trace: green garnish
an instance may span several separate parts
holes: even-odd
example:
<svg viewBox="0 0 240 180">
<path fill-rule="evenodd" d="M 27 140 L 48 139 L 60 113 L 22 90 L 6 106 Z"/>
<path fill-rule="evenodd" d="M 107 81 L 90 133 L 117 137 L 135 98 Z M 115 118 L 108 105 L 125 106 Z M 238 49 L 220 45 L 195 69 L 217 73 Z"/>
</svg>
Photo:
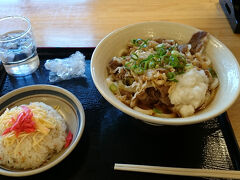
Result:
<svg viewBox="0 0 240 180">
<path fill-rule="evenodd" d="M 109 88 L 113 93 L 117 93 L 118 89 L 118 88 L 113 82 L 109 87 Z"/>
<path fill-rule="evenodd" d="M 177 56 L 175 55 L 171 55 L 169 58 L 169 65 L 173 67 L 174 68 L 178 67 L 179 65 L 179 60 Z"/>
<path fill-rule="evenodd" d="M 133 45 L 138 46 L 138 42 L 142 39 L 133 39 L 132 42 Z"/>
<path fill-rule="evenodd" d="M 168 72 L 167 75 L 168 80 L 171 81 L 178 82 L 178 81 L 175 76 L 176 76 L 174 72 Z"/>
<path fill-rule="evenodd" d="M 124 66 L 128 69 L 131 69 L 132 64 L 130 63 L 132 62 L 126 62 Z"/>
<path fill-rule="evenodd" d="M 177 49 L 177 45 L 174 45 L 168 48 L 169 51 L 173 51 Z"/>
<path fill-rule="evenodd" d="M 151 61 L 155 61 L 152 59 L 154 56 L 155 55 L 149 55 L 147 58 L 141 61 L 140 60 L 139 67 L 140 67 L 145 70 L 147 70 L 149 68 L 149 64 Z"/>
<path fill-rule="evenodd" d="M 153 110 L 155 113 L 162 114 L 162 111 L 158 110 L 160 109 L 154 108 L 153 109 Z"/>
<path fill-rule="evenodd" d="M 165 55 L 167 52 L 164 45 L 160 45 L 162 46 L 156 46 L 157 55 L 161 56 L 160 57 Z"/>
<path fill-rule="evenodd" d="M 138 73 L 139 75 L 144 73 L 144 70 L 140 67 L 138 67 L 134 69 L 134 71 L 137 75 Z"/>
<path fill-rule="evenodd" d="M 133 60 L 129 62 L 126 62 L 124 66 L 128 69 L 130 70 L 136 68 L 137 66 L 135 61 Z"/>
<path fill-rule="evenodd" d="M 138 66 L 139 67 L 145 70 L 146 70 L 147 66 L 147 62 L 148 63 L 146 59 L 145 59 L 141 61 Z"/>
<path fill-rule="evenodd" d="M 138 59 L 138 55 L 136 53 L 132 53 L 131 56 L 131 57 L 133 60 L 137 60 Z"/>
<path fill-rule="evenodd" d="M 212 76 L 213 78 L 217 77 L 217 75 L 215 71 L 211 68 L 208 69 L 208 70 Z"/>
<path fill-rule="evenodd" d="M 152 69 L 156 67 L 156 64 L 154 60 L 151 60 L 148 65 L 149 68 Z"/>
<path fill-rule="evenodd" d="M 133 39 L 132 42 L 133 45 L 139 47 L 139 49 L 147 47 L 148 43 L 149 40 L 145 40 L 138 38 L 140 39 Z"/>
<path fill-rule="evenodd" d="M 131 53 L 131 60 L 125 64 L 125 67 L 130 70 L 131 70 L 137 74 L 142 74 L 147 70 L 161 67 L 166 69 L 168 71 L 173 71 L 170 69 L 174 69 L 174 72 L 168 72 L 167 75 L 169 81 L 172 81 L 177 82 L 176 78 L 176 75 L 184 73 L 187 70 L 192 67 L 187 63 L 187 61 L 184 55 L 180 53 L 177 49 L 177 45 L 173 45 L 167 48 L 165 44 L 159 44 L 154 48 L 155 52 L 144 59 L 140 58 L 136 53 L 136 52 Z M 132 39 L 132 44 L 140 49 L 144 47 L 147 47 L 148 43 L 149 40 L 139 39 Z"/>
<path fill-rule="evenodd" d="M 176 50 L 172 50 L 171 53 L 172 55 L 181 56 L 180 52 Z"/>
<path fill-rule="evenodd" d="M 171 58 L 167 55 L 163 56 L 162 57 L 163 61 L 165 65 L 169 65 L 170 59 Z"/>
<path fill-rule="evenodd" d="M 193 65 L 191 63 L 187 63 L 185 66 L 185 70 L 188 70 L 193 68 Z"/>
<path fill-rule="evenodd" d="M 143 40 L 142 44 L 139 46 L 139 49 L 144 48 L 146 48 L 148 44 L 148 41 L 150 40 Z"/>
</svg>

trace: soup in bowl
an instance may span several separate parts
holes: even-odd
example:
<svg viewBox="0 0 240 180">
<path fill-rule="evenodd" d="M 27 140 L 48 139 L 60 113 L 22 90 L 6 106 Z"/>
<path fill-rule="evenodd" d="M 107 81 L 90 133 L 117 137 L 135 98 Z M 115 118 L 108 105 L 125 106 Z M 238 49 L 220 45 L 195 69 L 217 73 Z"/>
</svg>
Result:
<svg viewBox="0 0 240 180">
<path fill-rule="evenodd" d="M 162 22 L 146 22 L 127 26 L 114 31 L 105 37 L 96 48 L 93 54 L 91 62 L 91 71 L 94 83 L 105 99 L 117 108 L 131 116 L 149 123 L 157 124 L 180 125 L 197 123 L 217 116 L 227 110 L 233 103 L 236 99 L 239 93 L 239 66 L 237 60 L 225 45 L 208 33 L 192 27 L 176 23 Z"/>
</svg>

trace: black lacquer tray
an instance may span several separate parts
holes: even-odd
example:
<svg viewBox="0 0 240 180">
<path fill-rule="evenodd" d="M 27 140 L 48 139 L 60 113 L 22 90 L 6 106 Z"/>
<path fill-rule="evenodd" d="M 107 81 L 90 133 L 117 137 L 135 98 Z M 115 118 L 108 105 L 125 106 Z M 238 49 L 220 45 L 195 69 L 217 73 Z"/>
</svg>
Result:
<svg viewBox="0 0 240 180">
<path fill-rule="evenodd" d="M 86 117 L 86 124 L 83 135 L 79 143 L 72 153 L 63 161 L 51 169 L 39 174 L 27 177 L 22 177 L 17 179 L 44 179 L 73 180 L 77 179 L 88 180 L 135 180 L 151 180 L 155 179 L 160 180 L 180 179 L 184 180 L 195 179 L 205 179 L 203 178 L 141 173 L 113 171 L 114 163 L 126 163 L 133 164 L 154 165 L 175 167 L 198 168 L 224 169 L 239 170 L 240 166 L 240 158 L 238 146 L 226 113 L 223 114 L 218 117 L 199 124 L 183 126 L 153 126 L 131 117 L 125 114 L 108 103 L 99 93 L 93 83 L 90 72 L 90 59 L 94 48 L 37 48 L 41 62 L 40 68 L 33 74 L 25 77 L 17 78 L 6 75 L 3 69 L 0 69 L 0 96 L 20 87 L 36 84 L 50 84 L 62 87 L 68 90 L 77 96 L 81 102 L 84 108 Z M 49 72 L 44 68 L 45 59 L 60 58 L 66 57 L 78 50 L 86 55 L 86 78 L 80 78 L 54 83 L 50 83 L 48 79 Z M 13 179 L 13 178 L 0 175 L 0 179 Z"/>
</svg>

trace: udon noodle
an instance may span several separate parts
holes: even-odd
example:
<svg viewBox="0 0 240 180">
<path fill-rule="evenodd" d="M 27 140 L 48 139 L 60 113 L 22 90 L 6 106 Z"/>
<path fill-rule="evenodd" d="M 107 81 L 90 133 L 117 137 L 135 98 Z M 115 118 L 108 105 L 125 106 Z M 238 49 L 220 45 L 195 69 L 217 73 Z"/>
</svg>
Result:
<svg viewBox="0 0 240 180">
<path fill-rule="evenodd" d="M 127 45 L 126 51 L 119 57 L 113 57 L 109 63 L 107 68 L 108 74 L 106 81 L 110 89 L 119 100 L 135 110 L 143 113 L 149 115 L 167 118 L 192 116 L 195 112 L 204 108 L 210 103 L 213 98 L 219 83 L 217 75 L 212 66 L 212 63 L 209 58 L 204 55 L 204 51 L 208 38 L 207 32 L 201 31 L 194 34 L 188 43 L 184 44 L 178 44 L 177 41 L 158 38 L 159 39 L 132 39 Z"/>
</svg>

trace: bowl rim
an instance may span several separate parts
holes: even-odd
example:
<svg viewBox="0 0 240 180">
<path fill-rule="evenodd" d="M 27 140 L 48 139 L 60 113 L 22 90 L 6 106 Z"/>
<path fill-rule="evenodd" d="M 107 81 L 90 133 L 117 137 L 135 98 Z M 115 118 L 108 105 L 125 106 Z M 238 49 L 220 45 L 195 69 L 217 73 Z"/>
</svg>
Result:
<svg viewBox="0 0 240 180">
<path fill-rule="evenodd" d="M 63 88 L 57 86 L 45 84 L 39 84 L 37 85 L 31 85 L 22 87 L 9 92 L 0 98 L 0 102 L 4 102 L 5 101 L 10 97 L 16 96 L 18 94 L 22 92 L 24 92 L 38 89 L 39 90 L 52 90 L 61 93 L 65 95 L 73 101 L 79 110 L 81 122 L 79 124 L 79 129 L 77 133 L 76 134 L 76 138 L 71 144 L 65 151 L 65 152 L 58 157 L 58 158 L 46 165 L 38 167 L 38 168 L 21 171 L 13 171 L 5 169 L 4 169 L 0 167 L 0 174 L 2 175 L 16 177 L 24 176 L 28 176 L 40 173 L 49 169 L 53 167 L 59 163 L 64 159 L 71 153 L 78 143 L 83 133 L 85 125 L 85 113 L 83 107 L 81 103 L 76 96 L 69 91 Z"/>
<path fill-rule="evenodd" d="M 102 39 L 98 44 L 94 50 L 94 51 L 91 57 L 91 62 L 90 66 L 91 74 L 93 81 L 96 87 L 103 97 L 110 103 L 115 107 L 125 113 L 135 118 L 146 122 L 151 124 L 162 125 L 183 125 L 194 124 L 199 123 L 218 116 L 219 115 L 223 113 L 231 106 L 232 106 L 238 97 L 240 93 L 240 83 L 238 83 L 237 88 L 237 93 L 235 93 L 232 97 L 233 100 L 226 105 L 216 113 L 210 113 L 210 116 L 204 117 L 199 117 L 199 115 L 186 117 L 184 118 L 164 118 L 156 117 L 144 114 L 134 110 L 121 102 L 119 99 L 118 102 L 117 102 L 111 99 L 100 87 L 100 86 L 97 81 L 96 78 L 94 71 L 94 60 L 97 53 L 99 49 L 103 46 L 103 42 L 105 41 L 112 36 L 134 26 L 149 25 L 154 24 L 165 25 L 163 24 L 170 25 L 181 26 L 188 29 L 192 30 L 196 32 L 201 30 L 192 26 L 174 22 L 162 21 L 151 21 L 147 22 L 144 22 L 127 25 L 119 28 L 111 32 Z M 236 58 L 233 54 L 228 48 L 228 47 L 208 32 L 209 36 L 210 37 L 208 38 L 213 40 L 222 46 L 223 46 L 223 48 L 227 50 L 232 59 L 236 65 L 238 70 L 238 75 L 240 72 L 240 67 L 238 62 Z"/>
</svg>

